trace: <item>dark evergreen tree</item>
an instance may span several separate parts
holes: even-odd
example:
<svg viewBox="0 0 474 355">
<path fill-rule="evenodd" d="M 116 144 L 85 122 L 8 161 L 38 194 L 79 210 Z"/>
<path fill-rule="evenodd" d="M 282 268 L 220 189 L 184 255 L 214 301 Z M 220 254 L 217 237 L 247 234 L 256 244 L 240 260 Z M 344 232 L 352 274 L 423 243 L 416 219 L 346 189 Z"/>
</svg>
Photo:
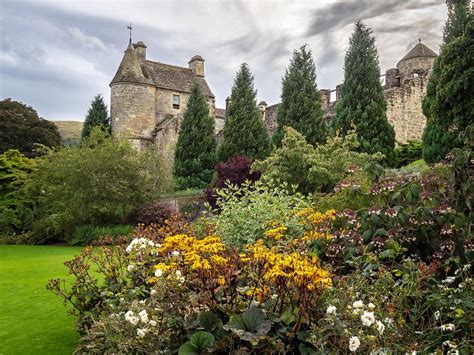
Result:
<svg viewBox="0 0 474 355">
<path fill-rule="evenodd" d="M 248 65 L 243 63 L 238 71 L 233 85 L 227 112 L 227 117 L 223 131 L 223 139 L 218 150 L 218 155 L 219 161 L 226 161 L 233 156 L 245 156 L 252 159 L 261 159 L 266 157 L 270 152 L 270 144 L 268 135 L 261 116 L 258 110 L 256 102 L 256 91 L 254 88 L 254 79 L 249 69 Z"/>
<path fill-rule="evenodd" d="M 273 141 L 274 145 L 279 146 L 283 138 L 285 125 L 293 128 L 303 135 L 308 143 L 315 145 L 326 142 L 327 130 L 321 99 L 321 95 L 317 87 L 315 65 L 312 56 L 311 50 L 305 45 L 293 52 L 293 56 L 282 80 L 282 86 L 281 103 L 278 107 L 277 119 L 278 127 L 273 136 Z"/>
<path fill-rule="evenodd" d="M 211 117 L 209 107 L 205 98 L 197 81 L 194 81 L 181 126 L 175 153 L 174 174 L 178 189 L 202 188 L 210 184 L 213 177 L 214 169 L 216 162 L 216 150 L 215 125 L 213 117 Z"/>
<path fill-rule="evenodd" d="M 341 92 L 341 99 L 337 102 L 336 111 L 335 128 L 344 136 L 348 130 L 355 128 L 361 151 L 368 153 L 382 152 L 385 156 L 385 164 L 394 164 L 395 131 L 386 118 L 386 104 L 380 78 L 380 71 L 377 51 L 371 29 L 366 26 L 360 20 L 355 23 L 354 31 L 350 40 L 350 46 L 345 58 L 344 68 L 345 72 L 343 86 Z"/>
<path fill-rule="evenodd" d="M 444 32 L 445 43 L 441 47 L 440 54 L 434 64 L 427 88 L 427 94 L 423 100 L 423 112 L 427 119 L 427 125 L 424 132 L 422 148 L 424 160 L 429 163 L 437 162 L 444 158 L 451 149 L 462 145 L 462 136 L 467 126 L 473 122 L 474 112 L 474 99 L 472 87 L 474 80 L 474 35 L 472 11 L 466 0 L 459 0 L 448 3 L 448 18 Z"/>
<path fill-rule="evenodd" d="M 94 127 L 100 127 L 106 132 L 110 133 L 110 126 L 108 118 L 108 110 L 106 105 L 101 95 L 99 94 L 94 97 L 88 110 L 85 120 L 82 132 L 81 139 L 88 137 Z"/>
<path fill-rule="evenodd" d="M 22 103 L 8 98 L 0 101 L 0 154 L 10 149 L 18 149 L 28 157 L 34 157 L 38 154 L 34 151 L 38 144 L 50 147 L 55 147 L 61 145 L 61 137 L 55 124 L 38 116 L 38 114 L 33 108 Z"/>
<path fill-rule="evenodd" d="M 457 38 L 463 35 L 466 31 L 469 23 L 472 19 L 469 7 L 471 0 L 447 0 L 448 10 L 448 17 L 444 28 L 443 39 L 444 43 L 448 43 Z"/>
</svg>

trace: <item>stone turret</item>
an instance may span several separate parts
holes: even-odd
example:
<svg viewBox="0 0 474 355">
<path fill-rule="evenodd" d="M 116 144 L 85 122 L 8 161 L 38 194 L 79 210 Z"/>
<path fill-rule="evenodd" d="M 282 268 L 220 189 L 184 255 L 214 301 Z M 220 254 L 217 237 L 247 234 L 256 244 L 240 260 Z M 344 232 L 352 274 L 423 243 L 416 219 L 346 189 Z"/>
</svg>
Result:
<svg viewBox="0 0 474 355">
<path fill-rule="evenodd" d="M 111 89 L 111 121 L 112 133 L 117 136 L 129 139 L 134 146 L 139 149 L 143 149 L 149 145 L 152 137 L 151 133 L 155 124 L 155 88 L 152 81 L 144 76 L 136 51 L 131 43 L 129 43 L 118 69 L 110 85 Z"/>
<path fill-rule="evenodd" d="M 436 60 L 437 54 L 425 45 L 421 43 L 421 38 L 418 44 L 413 47 L 398 63 L 397 66 L 400 72 L 401 82 L 402 84 L 404 79 L 410 77 L 414 72 L 421 71 L 427 71 L 432 68 L 435 60 Z"/>
<path fill-rule="evenodd" d="M 327 89 L 322 89 L 320 90 L 319 90 L 321 95 L 322 105 L 323 110 L 325 111 L 329 108 L 330 102 L 330 96 L 331 90 Z"/>
<path fill-rule="evenodd" d="M 194 74 L 195 75 L 200 77 L 204 77 L 204 59 L 199 55 L 194 55 L 188 63 L 190 68 Z"/>
</svg>

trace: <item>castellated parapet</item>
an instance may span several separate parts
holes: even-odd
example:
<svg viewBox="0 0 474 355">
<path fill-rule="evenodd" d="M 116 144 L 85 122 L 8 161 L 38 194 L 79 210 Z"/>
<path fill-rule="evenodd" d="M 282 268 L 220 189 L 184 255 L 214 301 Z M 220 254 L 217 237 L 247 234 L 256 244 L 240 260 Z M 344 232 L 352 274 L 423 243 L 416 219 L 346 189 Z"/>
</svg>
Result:
<svg viewBox="0 0 474 355">
<path fill-rule="evenodd" d="M 422 112 L 422 100 L 426 93 L 426 88 L 430 72 L 437 56 L 437 54 L 420 42 L 412 48 L 398 63 L 396 68 L 388 69 L 385 74 L 384 96 L 387 104 L 387 118 L 394 128 L 396 134 L 395 138 L 397 143 L 405 143 L 410 140 L 421 141 L 424 128 L 426 124 L 426 118 Z M 320 90 L 322 102 L 322 106 L 327 120 L 330 121 L 336 116 L 336 105 L 341 96 L 343 84 L 338 84 L 335 90 L 324 89 Z M 262 113 L 269 134 L 273 133 L 277 126 L 277 111 L 278 103 L 267 107 Z M 335 100 L 331 102 L 331 92 L 335 92 Z"/>
</svg>

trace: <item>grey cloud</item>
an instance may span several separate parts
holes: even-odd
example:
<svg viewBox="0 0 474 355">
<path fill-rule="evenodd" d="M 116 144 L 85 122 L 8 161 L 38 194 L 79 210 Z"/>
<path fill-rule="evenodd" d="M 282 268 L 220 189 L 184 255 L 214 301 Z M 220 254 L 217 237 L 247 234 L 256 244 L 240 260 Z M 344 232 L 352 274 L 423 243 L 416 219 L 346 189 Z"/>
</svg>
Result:
<svg viewBox="0 0 474 355">
<path fill-rule="evenodd" d="M 346 1 L 333 3 L 321 9 L 315 9 L 313 12 L 313 18 L 307 30 L 307 35 L 312 36 L 344 27 L 354 22 L 358 19 L 366 20 L 386 14 L 401 10 L 411 10 L 440 5 L 438 1 L 431 1 L 427 2 L 422 0 L 406 1 L 395 0 L 385 1 L 371 1 L 363 0 L 361 1 L 350 2 Z"/>
</svg>

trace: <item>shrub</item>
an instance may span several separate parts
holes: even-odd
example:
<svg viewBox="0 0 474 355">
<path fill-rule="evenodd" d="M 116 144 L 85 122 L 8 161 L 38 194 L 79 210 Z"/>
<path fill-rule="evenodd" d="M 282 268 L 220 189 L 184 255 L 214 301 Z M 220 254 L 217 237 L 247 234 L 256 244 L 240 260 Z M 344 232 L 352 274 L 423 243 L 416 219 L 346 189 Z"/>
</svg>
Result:
<svg viewBox="0 0 474 355">
<path fill-rule="evenodd" d="M 135 224 L 142 224 L 146 226 L 151 224 L 155 224 L 161 226 L 165 220 L 169 219 L 175 212 L 168 203 L 158 201 L 153 203 L 147 204 L 139 208 L 134 214 L 133 220 Z"/>
<path fill-rule="evenodd" d="M 137 151 L 127 142 L 110 138 L 97 129 L 77 147 L 68 147 L 48 154 L 37 160 L 38 167 L 30 176 L 23 191 L 35 202 L 35 208 L 38 213 L 32 228 L 32 233 L 37 241 L 58 241 L 73 233 L 75 228 L 82 225 L 107 225 L 124 223 L 129 214 L 139 206 L 153 198 L 160 190 L 162 179 L 150 166 L 156 165 L 149 162 L 151 156 Z"/>
<path fill-rule="evenodd" d="M 395 150 L 396 162 L 396 167 L 399 168 L 409 164 L 422 158 L 422 146 L 421 142 L 415 141 L 408 141 L 407 143 L 398 145 Z"/>
<path fill-rule="evenodd" d="M 240 186 L 246 181 L 256 181 L 260 179 L 260 172 L 251 170 L 253 161 L 249 158 L 242 156 L 235 156 L 230 158 L 227 162 L 219 162 L 216 166 L 217 177 L 213 189 L 205 189 L 205 199 L 214 209 L 216 206 L 217 196 L 216 189 L 221 189 L 226 187 L 230 184 Z"/>
<path fill-rule="evenodd" d="M 89 245 L 93 244 L 103 237 L 111 237 L 114 239 L 119 236 L 126 236 L 130 234 L 133 230 L 133 226 L 127 225 L 107 226 L 103 226 L 99 227 L 91 225 L 83 225 L 75 228 L 72 236 L 65 238 L 68 243 L 72 245 Z"/>
<path fill-rule="evenodd" d="M 9 150 L 0 155 L 0 235 L 13 235 L 24 232 L 30 229 L 34 214 L 31 202 L 29 197 L 21 191 L 30 175 L 36 168 L 36 163 L 34 159 L 27 158 L 17 150 Z"/>
<path fill-rule="evenodd" d="M 240 353 L 246 349 L 276 352 L 297 350 L 312 319 L 318 319 L 316 306 L 322 291 L 331 284 L 330 275 L 313 255 L 308 254 L 307 241 L 319 237 L 315 229 L 331 222 L 333 212 L 326 215 L 313 215 L 313 232 L 293 242 L 283 237 L 284 232 L 268 231 L 268 244 L 262 240 L 246 246 L 242 254 L 227 248 L 217 236 L 209 235 L 200 239 L 191 234 L 156 236 L 149 230 L 150 239 L 143 237 L 133 239 L 128 246 L 121 244 L 113 247 L 85 248 L 81 255 L 66 264 L 75 278 L 72 287 L 67 287 L 62 280 L 51 280 L 47 287 L 70 303 L 79 316 L 78 327 L 85 333 L 78 347 L 78 352 L 93 350 L 99 352 L 125 352 L 135 348 L 147 353 L 159 351 L 165 352 L 208 351 Z M 95 275 L 96 271 L 101 274 L 99 282 Z"/>
<path fill-rule="evenodd" d="M 377 171 L 376 167 L 383 157 L 381 153 L 370 154 L 356 152 L 358 144 L 355 134 L 351 133 L 344 138 L 336 137 L 329 139 L 326 144 L 314 147 L 306 142 L 303 136 L 292 128 L 286 127 L 285 136 L 282 142 L 282 147 L 275 150 L 270 157 L 263 161 L 256 161 L 251 168 L 261 171 L 263 180 L 272 180 L 274 185 L 284 182 L 290 185 L 298 185 L 298 191 L 305 194 L 317 192 L 329 192 L 333 190 L 337 183 L 347 175 L 348 170 L 355 168 L 361 169 L 369 175 Z"/>
<path fill-rule="evenodd" d="M 298 193 L 292 195 L 288 191 L 289 187 L 284 184 L 273 189 L 258 182 L 252 183 L 245 183 L 240 187 L 232 185 L 218 191 L 217 207 L 220 213 L 209 218 L 206 222 L 215 228 L 216 232 L 225 244 L 239 247 L 254 242 L 263 235 L 264 231 L 273 227 L 284 227 L 291 233 L 301 232 L 301 227 L 292 211 L 309 207 L 309 201 Z"/>
</svg>

